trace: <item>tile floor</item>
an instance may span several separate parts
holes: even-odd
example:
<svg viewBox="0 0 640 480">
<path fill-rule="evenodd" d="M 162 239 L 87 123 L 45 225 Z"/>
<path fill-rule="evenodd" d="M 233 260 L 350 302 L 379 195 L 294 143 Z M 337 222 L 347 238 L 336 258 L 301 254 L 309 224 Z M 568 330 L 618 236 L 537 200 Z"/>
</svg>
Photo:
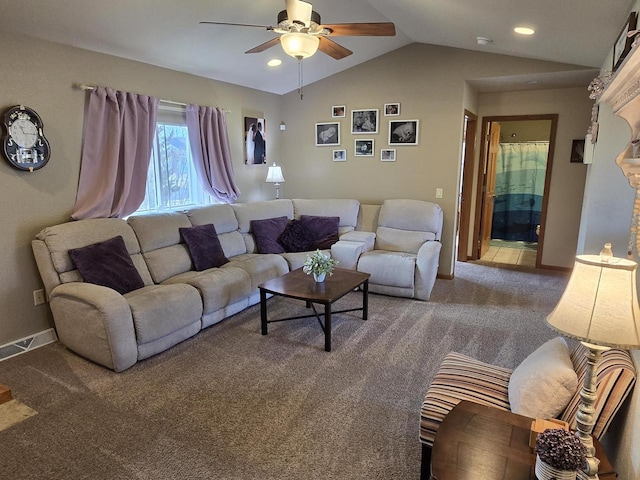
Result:
<svg viewBox="0 0 640 480">
<path fill-rule="evenodd" d="M 480 259 L 483 261 L 497 263 L 501 264 L 518 265 L 531 267 L 535 267 L 536 261 L 536 256 L 537 252 L 534 250 L 519 249 L 509 248 L 490 246 L 486 254 Z"/>
</svg>

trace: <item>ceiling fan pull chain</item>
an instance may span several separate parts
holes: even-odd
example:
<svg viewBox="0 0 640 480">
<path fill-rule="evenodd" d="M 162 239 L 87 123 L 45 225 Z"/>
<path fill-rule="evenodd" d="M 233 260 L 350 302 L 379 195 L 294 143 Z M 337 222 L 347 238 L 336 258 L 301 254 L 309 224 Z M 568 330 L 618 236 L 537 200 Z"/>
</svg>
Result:
<svg viewBox="0 0 640 480">
<path fill-rule="evenodd" d="M 303 100 L 303 74 L 302 57 L 298 57 L 298 61 L 299 79 L 299 85 L 298 92 L 300 95 L 300 99 Z"/>
</svg>

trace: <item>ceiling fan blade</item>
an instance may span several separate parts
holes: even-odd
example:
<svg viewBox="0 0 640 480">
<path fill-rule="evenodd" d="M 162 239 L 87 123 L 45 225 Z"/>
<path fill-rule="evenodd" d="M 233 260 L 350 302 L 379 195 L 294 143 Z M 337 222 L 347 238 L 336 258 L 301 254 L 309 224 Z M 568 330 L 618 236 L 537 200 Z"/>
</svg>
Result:
<svg viewBox="0 0 640 480">
<path fill-rule="evenodd" d="M 319 44 L 319 50 L 337 60 L 344 58 L 352 54 L 353 52 L 332 40 L 324 36 L 319 36 L 320 43 Z"/>
<path fill-rule="evenodd" d="M 199 24 L 222 25 L 230 26 L 234 26 L 253 27 L 264 28 L 270 31 L 272 31 L 275 27 L 264 25 L 247 24 L 235 23 L 223 22 L 207 21 L 200 21 Z"/>
<path fill-rule="evenodd" d="M 280 43 L 280 36 L 278 36 L 245 52 L 246 54 L 255 53 L 259 53 L 264 51 Z"/>
<path fill-rule="evenodd" d="M 286 9 L 287 13 L 287 17 L 290 21 L 294 21 L 302 23 L 309 28 L 311 19 L 312 11 L 312 5 L 306 1 L 298 0 L 285 0 Z"/>
<path fill-rule="evenodd" d="M 331 30 L 330 36 L 396 36 L 395 25 L 391 22 L 376 22 L 374 23 L 354 23 L 332 24 L 324 24 L 320 27 Z"/>
</svg>

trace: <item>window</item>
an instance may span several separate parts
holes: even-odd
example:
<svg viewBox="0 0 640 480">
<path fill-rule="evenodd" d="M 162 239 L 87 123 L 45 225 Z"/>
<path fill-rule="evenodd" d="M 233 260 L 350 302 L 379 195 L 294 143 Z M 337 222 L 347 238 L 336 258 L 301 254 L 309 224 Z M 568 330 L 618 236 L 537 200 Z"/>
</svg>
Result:
<svg viewBox="0 0 640 480">
<path fill-rule="evenodd" d="M 143 202 L 134 214 L 187 209 L 194 206 L 218 203 L 206 192 L 201 188 L 192 162 L 188 134 L 188 130 L 184 116 L 184 109 L 180 114 L 176 109 L 166 110 L 159 110 L 152 154 L 147 177 L 146 194 Z"/>
</svg>

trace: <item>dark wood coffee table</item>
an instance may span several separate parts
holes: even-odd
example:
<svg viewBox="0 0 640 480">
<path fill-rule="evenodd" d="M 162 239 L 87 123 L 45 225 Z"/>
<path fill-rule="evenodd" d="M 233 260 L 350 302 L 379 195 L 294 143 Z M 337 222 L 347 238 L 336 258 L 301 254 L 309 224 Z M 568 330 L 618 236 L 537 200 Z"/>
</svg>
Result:
<svg viewBox="0 0 640 480">
<path fill-rule="evenodd" d="M 469 480 L 473 479 L 500 480 L 535 480 L 535 454 L 528 444 L 532 418 L 467 401 L 461 401 L 445 418 L 438 430 L 434 443 L 431 460 L 431 479 L 436 480 Z M 616 475 L 600 443 L 595 438 L 596 456 L 600 461 L 599 470 L 599 479 L 615 479 Z"/>
<path fill-rule="evenodd" d="M 335 268 L 332 276 L 327 275 L 324 282 L 315 282 L 312 275 L 306 275 L 301 268 L 259 285 L 260 293 L 262 335 L 267 335 L 267 328 L 269 323 L 316 317 L 325 335 L 325 351 L 331 351 L 331 326 L 332 314 L 356 311 L 362 311 L 363 321 L 368 319 L 368 288 L 369 274 L 340 268 Z M 267 315 L 267 297 L 268 293 L 296 299 L 306 301 L 306 306 L 313 309 L 313 314 L 268 320 Z M 362 307 L 332 312 L 331 306 L 337 300 L 358 287 L 362 289 Z M 324 306 L 324 313 L 318 313 L 314 305 L 316 302 Z M 324 325 L 320 317 L 324 315 Z"/>
</svg>

